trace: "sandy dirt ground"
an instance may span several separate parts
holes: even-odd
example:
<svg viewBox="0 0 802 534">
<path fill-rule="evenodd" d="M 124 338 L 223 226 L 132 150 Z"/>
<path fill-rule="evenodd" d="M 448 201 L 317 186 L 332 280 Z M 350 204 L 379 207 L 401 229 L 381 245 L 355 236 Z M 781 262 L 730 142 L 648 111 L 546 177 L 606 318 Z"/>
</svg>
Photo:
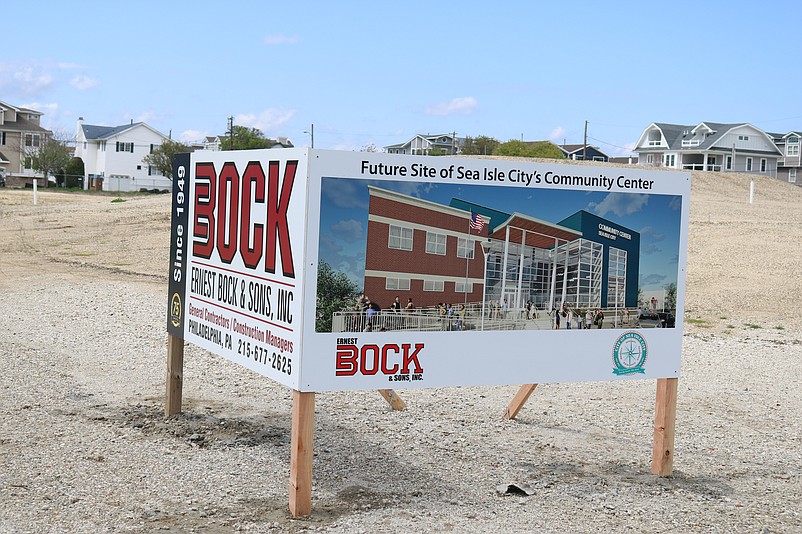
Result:
<svg viewBox="0 0 802 534">
<path fill-rule="evenodd" d="M 287 515 L 290 391 L 194 347 L 187 347 L 184 415 L 166 421 L 162 415 L 166 358 L 165 327 L 169 241 L 169 195 L 125 195 L 40 191 L 35 207 L 31 191 L 0 189 L 0 301 L 5 320 L 0 328 L 0 463 L 0 532 L 228 531 L 275 532 L 519 531 L 570 532 L 802 532 L 802 478 L 800 474 L 800 345 L 802 337 L 802 189 L 767 178 L 723 173 L 693 173 L 682 376 L 679 394 L 675 475 L 662 480 L 649 475 L 654 383 L 547 385 L 539 388 L 515 422 L 497 417 L 517 387 L 405 391 L 408 411 L 392 412 L 375 392 L 336 393 L 317 396 L 313 516 L 297 521 Z M 498 495 L 497 487 L 513 481 L 533 487 L 532 496 Z M 755 185 L 754 203 L 748 203 L 751 179 Z"/>
</svg>

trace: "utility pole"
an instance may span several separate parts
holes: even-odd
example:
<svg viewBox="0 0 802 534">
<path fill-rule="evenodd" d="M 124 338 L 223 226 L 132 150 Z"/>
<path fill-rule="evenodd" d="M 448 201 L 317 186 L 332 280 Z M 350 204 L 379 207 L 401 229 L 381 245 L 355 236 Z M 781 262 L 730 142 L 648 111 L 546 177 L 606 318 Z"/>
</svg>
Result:
<svg viewBox="0 0 802 534">
<path fill-rule="evenodd" d="M 584 136 L 583 157 L 583 161 L 587 161 L 587 132 L 588 122 L 586 119 L 584 126 Z"/>
<path fill-rule="evenodd" d="M 456 132 L 455 130 L 452 134 L 452 150 L 451 155 L 455 155 L 456 153 Z"/>
<path fill-rule="evenodd" d="M 311 148 L 314 148 L 314 125 L 312 122 L 311 127 L 311 129 L 307 131 L 306 129 L 303 133 L 310 134 L 311 138 Z"/>
<path fill-rule="evenodd" d="M 228 119 L 229 144 L 229 149 L 232 150 L 234 149 L 233 144 L 233 116 L 230 116 Z"/>
</svg>

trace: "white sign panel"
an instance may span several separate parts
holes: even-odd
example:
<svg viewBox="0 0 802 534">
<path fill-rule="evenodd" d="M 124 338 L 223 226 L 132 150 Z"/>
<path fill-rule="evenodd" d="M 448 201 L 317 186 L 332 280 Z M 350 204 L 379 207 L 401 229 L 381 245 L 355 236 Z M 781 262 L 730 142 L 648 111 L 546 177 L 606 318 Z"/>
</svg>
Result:
<svg viewBox="0 0 802 534">
<path fill-rule="evenodd" d="M 172 325 L 181 301 L 184 338 L 300 391 L 312 391 L 506 384 L 677 377 L 680 367 L 690 186 L 690 173 L 638 168 L 486 159 L 415 156 L 296 149 L 193 154 L 188 165 L 186 240 L 181 241 L 175 221 L 173 242 L 185 244 L 184 296 L 171 298 Z M 662 289 L 668 297 L 659 304 L 638 301 L 638 294 Z M 171 252 L 171 261 L 183 259 L 178 249 Z"/>
</svg>

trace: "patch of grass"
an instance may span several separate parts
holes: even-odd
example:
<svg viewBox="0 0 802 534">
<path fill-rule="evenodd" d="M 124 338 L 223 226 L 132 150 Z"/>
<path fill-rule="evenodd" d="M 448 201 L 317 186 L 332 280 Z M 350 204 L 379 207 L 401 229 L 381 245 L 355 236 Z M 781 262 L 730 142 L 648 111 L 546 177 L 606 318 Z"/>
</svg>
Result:
<svg viewBox="0 0 802 534">
<path fill-rule="evenodd" d="M 720 316 L 719 319 L 721 320 L 725 320 L 728 318 L 724 316 Z"/>
<path fill-rule="evenodd" d="M 708 328 L 711 326 L 708 322 L 703 319 L 699 319 L 689 318 L 687 322 L 695 326 L 697 326 L 703 328 Z"/>
<path fill-rule="evenodd" d="M 727 327 L 725 328 L 729 329 L 733 329 L 736 327 L 733 325 L 729 324 L 725 326 Z"/>
<path fill-rule="evenodd" d="M 114 199 L 110 202 L 115 203 L 126 202 L 126 199 L 123 199 L 118 197 Z"/>
<path fill-rule="evenodd" d="M 780 325 L 775 326 L 775 329 L 778 330 L 783 330 L 785 329 L 784 326 Z"/>
<path fill-rule="evenodd" d="M 751 329 L 762 329 L 762 326 L 757 324 L 751 323 L 747 323 L 745 326 Z"/>
</svg>

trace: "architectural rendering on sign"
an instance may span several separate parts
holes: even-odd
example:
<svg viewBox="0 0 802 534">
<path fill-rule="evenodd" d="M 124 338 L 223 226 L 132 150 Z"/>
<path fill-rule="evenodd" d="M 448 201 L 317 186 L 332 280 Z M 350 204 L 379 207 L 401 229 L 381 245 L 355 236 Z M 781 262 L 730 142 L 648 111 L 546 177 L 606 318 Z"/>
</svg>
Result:
<svg viewBox="0 0 802 534">
<path fill-rule="evenodd" d="M 323 178 L 322 196 L 333 200 L 322 204 L 320 259 L 347 274 L 362 289 L 361 300 L 332 319 L 333 331 L 352 331 L 365 329 L 364 312 L 376 317 L 375 325 L 388 329 L 439 329 L 426 316 L 443 314 L 454 319 L 446 330 L 495 329 L 551 329 L 555 310 L 570 309 L 574 314 L 598 309 L 611 310 L 606 326 L 634 326 L 622 319 L 631 312 L 634 319 L 640 291 L 676 284 L 680 198 L 674 196 L 560 191 L 540 191 L 523 199 L 515 190 L 393 182 Z M 388 312 L 416 313 L 416 321 L 394 321 Z M 354 208 L 340 211 L 336 205 L 347 200 Z"/>
</svg>

